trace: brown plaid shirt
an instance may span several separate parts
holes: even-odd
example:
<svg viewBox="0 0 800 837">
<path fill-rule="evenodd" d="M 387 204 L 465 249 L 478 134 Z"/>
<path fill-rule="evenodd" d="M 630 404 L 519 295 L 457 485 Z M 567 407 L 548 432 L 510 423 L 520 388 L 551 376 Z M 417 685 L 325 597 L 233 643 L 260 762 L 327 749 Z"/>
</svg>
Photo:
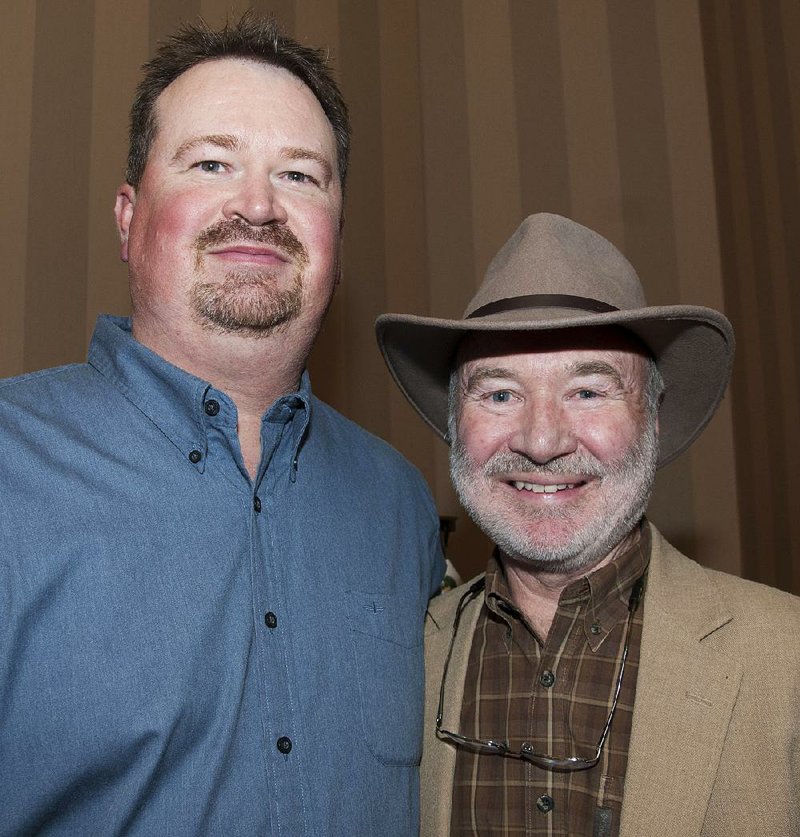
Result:
<svg viewBox="0 0 800 837">
<path fill-rule="evenodd" d="M 505 740 L 516 753 L 524 741 L 533 744 L 535 752 L 560 758 L 593 756 L 611 707 L 622 655 L 630 594 L 635 582 L 645 573 L 650 555 L 650 531 L 644 526 L 638 543 L 609 564 L 570 585 L 562 593 L 546 642 L 542 645 L 512 603 L 502 565 L 495 556 L 488 566 L 483 610 L 478 619 L 470 653 L 459 732 L 471 738 Z M 629 651 L 617 709 L 598 765 L 586 770 L 563 772 L 542 769 L 520 759 L 474 752 L 459 746 L 456 762 L 451 835 L 544 835 L 570 837 L 610 837 L 618 835 L 639 658 L 643 611 L 643 601 L 632 618 Z"/>
</svg>

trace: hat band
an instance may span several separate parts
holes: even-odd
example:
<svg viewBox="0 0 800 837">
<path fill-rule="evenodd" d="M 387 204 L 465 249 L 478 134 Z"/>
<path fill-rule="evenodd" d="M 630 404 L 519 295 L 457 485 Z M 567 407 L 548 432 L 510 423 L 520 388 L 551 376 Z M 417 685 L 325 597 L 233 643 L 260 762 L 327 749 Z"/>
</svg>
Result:
<svg viewBox="0 0 800 837">
<path fill-rule="evenodd" d="M 498 300 L 480 307 L 468 315 L 465 319 L 485 316 L 519 309 L 543 307 L 573 308 L 598 313 L 603 313 L 621 310 L 616 307 L 598 300 L 570 295 L 546 294 L 535 294 Z"/>
</svg>

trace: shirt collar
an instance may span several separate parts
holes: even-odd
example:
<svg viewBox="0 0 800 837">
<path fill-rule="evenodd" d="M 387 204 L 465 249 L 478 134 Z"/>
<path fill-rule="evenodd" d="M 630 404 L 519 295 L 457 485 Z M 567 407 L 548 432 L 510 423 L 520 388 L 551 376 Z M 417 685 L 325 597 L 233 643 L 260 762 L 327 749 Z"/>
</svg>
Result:
<svg viewBox="0 0 800 837">
<path fill-rule="evenodd" d="M 222 409 L 235 415 L 235 405 L 226 394 L 213 388 L 211 384 L 173 365 L 140 343 L 132 335 L 130 318 L 101 315 L 97 321 L 89 349 L 88 362 L 159 428 L 162 433 L 179 449 L 194 467 L 203 470 L 208 448 L 206 432 L 206 403 L 213 399 L 220 403 Z M 304 419 L 293 427 L 293 474 L 297 467 L 298 453 L 308 425 L 311 397 L 309 374 L 304 371 L 298 391 L 279 398 L 266 412 L 261 422 L 289 422 L 297 410 L 304 409 Z M 201 454 L 198 460 L 191 455 L 195 450 Z"/>
<path fill-rule="evenodd" d="M 627 549 L 604 566 L 578 579 L 563 590 L 559 600 L 559 610 L 573 610 L 578 607 L 583 607 L 583 626 L 587 641 L 593 650 L 597 649 L 614 627 L 628 617 L 628 606 L 633 586 L 646 572 L 649 564 L 651 549 L 651 532 L 643 519 L 637 528 L 637 537 Z M 499 550 L 495 550 L 489 561 L 485 582 L 485 601 L 487 608 L 508 623 L 521 617 L 513 602 Z"/>
</svg>

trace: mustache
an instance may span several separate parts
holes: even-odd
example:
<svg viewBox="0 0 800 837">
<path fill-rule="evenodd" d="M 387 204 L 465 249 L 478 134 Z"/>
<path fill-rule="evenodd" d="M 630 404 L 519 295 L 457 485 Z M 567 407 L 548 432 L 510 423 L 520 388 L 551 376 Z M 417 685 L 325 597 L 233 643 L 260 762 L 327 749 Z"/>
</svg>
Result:
<svg viewBox="0 0 800 837">
<path fill-rule="evenodd" d="M 558 475 L 562 474 L 601 478 L 614 478 L 625 477 L 633 469 L 652 464 L 654 472 L 658 454 L 658 440 L 654 423 L 652 421 L 619 458 L 605 463 L 600 461 L 593 456 L 581 453 L 566 454 L 543 463 L 535 461 L 524 454 L 507 451 L 499 451 L 486 462 L 483 467 L 484 474 L 488 477 L 522 471 L 532 474 Z M 459 442 L 452 450 L 457 457 L 466 455 L 463 444 Z"/>
<path fill-rule="evenodd" d="M 571 454 L 543 463 L 537 462 L 522 454 L 505 452 L 498 452 L 487 461 L 484 466 L 484 474 L 489 477 L 517 472 L 524 472 L 530 474 L 555 475 L 562 474 L 577 474 L 594 477 L 600 477 L 607 476 L 610 469 L 604 466 L 594 458 L 579 454 Z"/>
<path fill-rule="evenodd" d="M 202 231 L 197 237 L 195 245 L 198 254 L 207 248 L 234 243 L 251 243 L 269 246 L 279 250 L 284 254 L 299 262 L 304 262 L 308 259 L 306 249 L 288 226 L 280 224 L 268 224 L 256 227 L 239 218 L 221 220 Z"/>
</svg>

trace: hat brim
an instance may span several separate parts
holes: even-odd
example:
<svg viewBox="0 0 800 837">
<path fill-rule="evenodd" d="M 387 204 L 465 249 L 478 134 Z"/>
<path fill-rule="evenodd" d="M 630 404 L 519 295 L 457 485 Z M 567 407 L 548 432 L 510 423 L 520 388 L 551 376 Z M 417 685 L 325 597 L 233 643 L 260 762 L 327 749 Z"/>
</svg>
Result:
<svg viewBox="0 0 800 837">
<path fill-rule="evenodd" d="M 446 441 L 449 379 L 457 347 L 461 340 L 469 333 L 520 331 L 544 331 L 602 326 L 620 326 L 635 334 L 650 350 L 664 379 L 665 393 L 659 413 L 659 467 L 671 462 L 691 445 L 711 419 L 723 396 L 730 377 L 735 344 L 732 327 L 723 315 L 712 309 L 696 306 L 654 306 L 635 310 L 621 310 L 595 314 L 566 309 L 532 309 L 461 320 L 450 320 L 402 314 L 384 314 L 376 322 L 377 341 L 391 374 L 401 390 L 423 419 Z"/>
</svg>

